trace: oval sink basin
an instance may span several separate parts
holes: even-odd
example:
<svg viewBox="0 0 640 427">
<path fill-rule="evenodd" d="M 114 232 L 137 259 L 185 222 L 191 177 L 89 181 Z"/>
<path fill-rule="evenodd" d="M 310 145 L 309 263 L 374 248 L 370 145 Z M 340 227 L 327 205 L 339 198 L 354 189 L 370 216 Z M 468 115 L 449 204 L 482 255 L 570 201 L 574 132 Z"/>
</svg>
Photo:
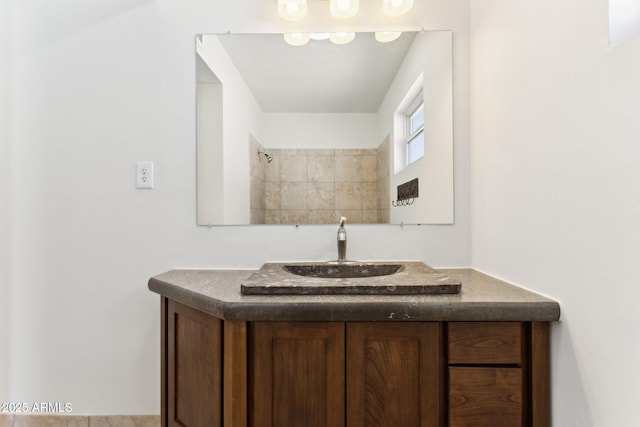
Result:
<svg viewBox="0 0 640 427">
<path fill-rule="evenodd" d="M 298 264 L 294 265 L 285 265 L 284 269 L 293 274 L 300 276 L 320 278 L 359 278 L 383 276 L 391 275 L 401 270 L 403 266 L 400 264 L 315 264 L 303 265 Z"/>
</svg>

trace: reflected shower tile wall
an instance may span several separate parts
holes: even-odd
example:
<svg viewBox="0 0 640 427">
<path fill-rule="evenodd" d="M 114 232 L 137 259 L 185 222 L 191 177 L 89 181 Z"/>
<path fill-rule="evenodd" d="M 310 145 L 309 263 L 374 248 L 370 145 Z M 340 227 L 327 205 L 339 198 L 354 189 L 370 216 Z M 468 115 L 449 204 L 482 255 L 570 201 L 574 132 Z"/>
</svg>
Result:
<svg viewBox="0 0 640 427">
<path fill-rule="evenodd" d="M 308 209 L 323 210 L 329 210 L 333 211 L 335 203 L 335 184 L 332 182 L 310 182 L 308 185 Z"/>
<path fill-rule="evenodd" d="M 376 148 L 371 150 L 362 150 L 362 182 L 373 183 L 377 182 L 378 178 L 378 154 Z"/>
<path fill-rule="evenodd" d="M 279 210 L 281 205 L 281 182 L 265 181 L 265 210 Z"/>
<path fill-rule="evenodd" d="M 308 220 L 310 224 L 333 224 L 337 222 L 334 217 L 335 217 L 335 210 L 331 209 L 332 210 L 314 210 L 310 209 L 308 212 Z"/>
<path fill-rule="evenodd" d="M 390 209 L 389 205 L 391 198 L 390 189 L 389 185 L 384 182 L 379 182 L 377 186 L 377 209 L 381 210 L 384 209 Z"/>
<path fill-rule="evenodd" d="M 377 182 L 364 182 L 361 184 L 362 200 L 362 210 L 375 210 L 378 208 L 378 204 L 377 200 L 378 194 Z"/>
<path fill-rule="evenodd" d="M 272 156 L 272 162 L 265 165 L 265 182 L 280 182 L 280 160 L 281 156 L 280 151 L 282 150 L 274 149 L 270 149 L 266 152 Z"/>
<path fill-rule="evenodd" d="M 376 209 L 369 210 L 363 209 L 362 212 L 362 223 L 367 224 L 371 224 L 378 223 L 378 210 Z"/>
<path fill-rule="evenodd" d="M 278 209 L 267 209 L 265 212 L 265 223 L 268 224 L 281 224 L 281 211 Z"/>
<path fill-rule="evenodd" d="M 250 205 L 251 209 L 265 209 L 265 181 L 261 179 L 251 175 L 250 180 Z"/>
<path fill-rule="evenodd" d="M 354 210 L 362 210 L 362 193 L 361 182 L 337 182 L 335 185 L 335 208 L 339 210 L 341 209 Z M 353 222 L 350 219 L 349 222 Z"/>
<path fill-rule="evenodd" d="M 284 149 L 280 151 L 280 182 L 298 182 L 307 183 L 307 150 L 292 150 Z"/>
<path fill-rule="evenodd" d="M 313 224 L 334 223 L 339 221 L 340 216 L 347 216 L 350 223 L 375 222 L 372 211 L 376 211 L 378 204 L 378 193 L 377 189 L 379 153 L 379 149 L 309 149 L 301 150 L 279 149 L 266 149 L 273 158 L 271 163 L 265 165 L 265 222 L 270 223 L 308 223 Z M 364 213 L 365 209 L 370 212 Z"/>
<path fill-rule="evenodd" d="M 309 223 L 308 220 L 308 210 L 285 210 L 284 208 L 281 212 L 281 224 L 305 224 Z"/>
<path fill-rule="evenodd" d="M 378 214 L 377 223 L 390 223 L 390 171 L 391 147 L 389 135 L 387 136 L 377 149 L 377 210 Z"/>
<path fill-rule="evenodd" d="M 340 209 L 335 211 L 334 223 L 338 223 L 340 221 L 340 217 L 343 216 L 347 217 L 349 222 L 359 224 L 357 223 L 362 223 L 362 209 L 352 210 L 344 209 Z"/>
<path fill-rule="evenodd" d="M 362 182 L 362 156 L 359 150 L 335 150 L 338 151 L 343 151 L 348 152 L 343 154 L 341 153 L 335 156 L 335 182 Z"/>
<path fill-rule="evenodd" d="M 280 197 L 281 199 L 280 206 L 282 210 L 287 209 L 304 210 L 308 209 L 307 197 L 308 185 L 306 182 L 281 182 L 281 193 Z"/>
<path fill-rule="evenodd" d="M 265 217 L 266 213 L 266 209 L 250 209 L 250 223 L 253 224 L 265 224 L 266 222 Z"/>
<path fill-rule="evenodd" d="M 249 149 L 250 195 L 250 224 L 260 224 L 264 223 L 265 213 L 265 187 L 266 165 L 270 165 L 264 155 L 259 153 L 265 151 L 264 147 L 257 141 L 253 135 L 249 134 Z"/>
<path fill-rule="evenodd" d="M 334 183 L 335 179 L 335 159 L 334 150 L 309 150 L 308 159 L 308 181 L 311 182 Z"/>
</svg>

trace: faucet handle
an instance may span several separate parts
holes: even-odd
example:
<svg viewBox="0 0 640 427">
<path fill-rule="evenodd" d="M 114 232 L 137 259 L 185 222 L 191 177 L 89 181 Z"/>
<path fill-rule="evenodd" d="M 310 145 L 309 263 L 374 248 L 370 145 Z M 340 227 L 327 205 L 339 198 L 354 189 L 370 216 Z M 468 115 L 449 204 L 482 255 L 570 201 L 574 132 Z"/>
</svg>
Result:
<svg viewBox="0 0 640 427">
<path fill-rule="evenodd" d="M 340 227 L 343 227 L 345 222 L 347 221 L 347 218 L 343 216 L 341 216 L 340 223 Z"/>
</svg>

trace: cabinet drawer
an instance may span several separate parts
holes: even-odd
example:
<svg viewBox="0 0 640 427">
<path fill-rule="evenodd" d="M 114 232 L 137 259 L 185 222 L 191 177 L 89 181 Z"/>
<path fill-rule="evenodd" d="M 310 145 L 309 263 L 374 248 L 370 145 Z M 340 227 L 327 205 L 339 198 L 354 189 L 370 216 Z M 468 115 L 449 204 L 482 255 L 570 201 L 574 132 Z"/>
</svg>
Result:
<svg viewBox="0 0 640 427">
<path fill-rule="evenodd" d="M 523 426 L 523 380 L 521 368 L 467 367 L 449 367 L 449 427 L 474 427 L 478 426 L 507 427 Z"/>
<path fill-rule="evenodd" d="M 449 364 L 522 364 L 522 324 L 518 322 L 450 322 L 448 326 L 448 358 Z"/>
</svg>

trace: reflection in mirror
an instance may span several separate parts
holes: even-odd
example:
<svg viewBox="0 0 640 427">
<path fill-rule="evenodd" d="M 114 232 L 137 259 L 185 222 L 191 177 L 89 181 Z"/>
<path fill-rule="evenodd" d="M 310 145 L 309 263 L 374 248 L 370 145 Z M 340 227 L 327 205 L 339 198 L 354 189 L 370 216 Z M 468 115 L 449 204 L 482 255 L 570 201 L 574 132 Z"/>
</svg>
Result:
<svg viewBox="0 0 640 427">
<path fill-rule="evenodd" d="M 334 45 L 328 40 L 312 40 L 303 46 L 294 47 L 285 43 L 282 34 L 205 35 L 197 36 L 196 50 L 198 225 L 245 224 L 312 224 L 335 223 L 344 215 L 352 223 L 453 224 L 452 53 L 452 33 L 447 31 L 403 33 L 397 40 L 386 43 L 376 41 L 373 33 L 358 33 L 350 44 Z M 417 195 L 410 203 L 398 203 L 398 186 L 418 178 Z"/>
</svg>

